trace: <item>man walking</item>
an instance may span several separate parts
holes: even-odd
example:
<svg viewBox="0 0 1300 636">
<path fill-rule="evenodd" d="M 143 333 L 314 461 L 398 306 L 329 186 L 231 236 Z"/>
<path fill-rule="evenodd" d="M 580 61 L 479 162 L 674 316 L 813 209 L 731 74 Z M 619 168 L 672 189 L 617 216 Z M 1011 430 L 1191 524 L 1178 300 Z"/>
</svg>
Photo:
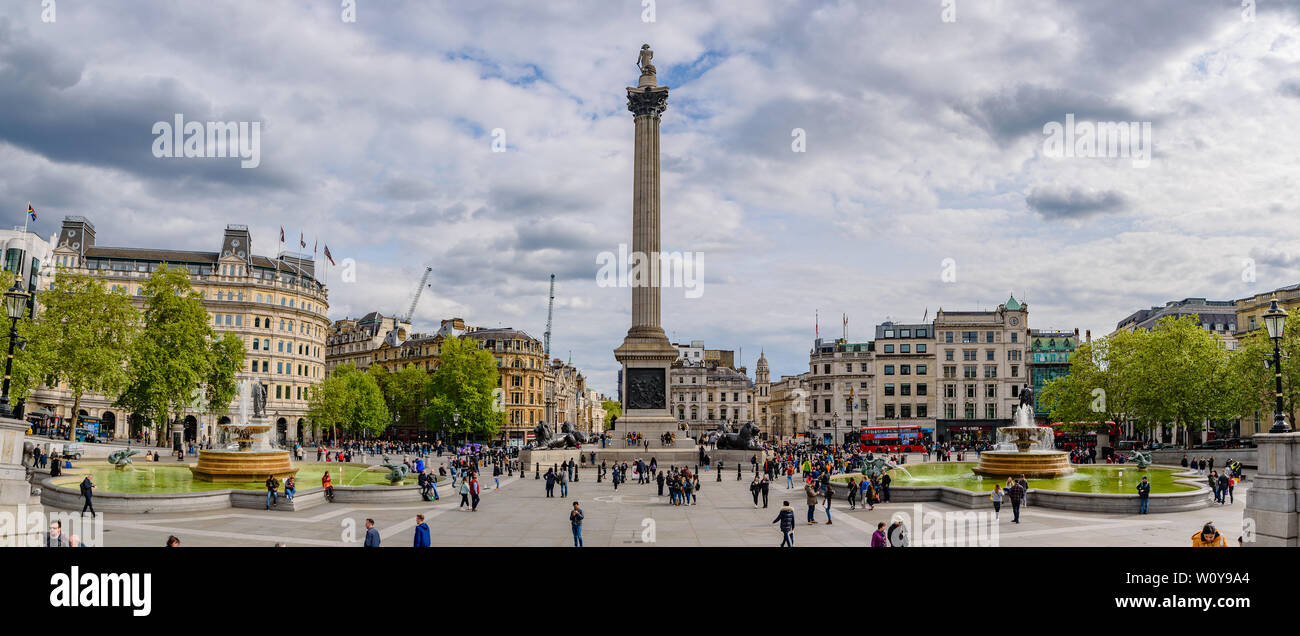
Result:
<svg viewBox="0 0 1300 636">
<path fill-rule="evenodd" d="M 1137 485 L 1137 489 L 1139 496 L 1139 514 L 1147 514 L 1148 510 L 1149 498 L 1151 486 L 1148 480 L 1147 476 L 1143 476 L 1141 482 Z"/>
<path fill-rule="evenodd" d="M 783 535 L 783 540 L 779 547 L 793 547 L 793 531 L 795 523 L 795 515 L 789 501 L 783 501 L 782 507 L 779 511 L 777 516 L 772 523 L 780 523 L 779 527 Z"/>
<path fill-rule="evenodd" d="M 95 488 L 91 477 L 88 473 L 80 485 L 80 492 L 84 499 L 84 503 L 82 513 L 84 515 L 88 509 L 92 517 L 96 516 L 93 507 L 92 500 L 93 492 Z"/>
<path fill-rule="evenodd" d="M 545 496 L 551 499 L 554 495 L 554 487 L 556 479 L 556 474 L 552 471 L 549 470 L 545 475 Z"/>
<path fill-rule="evenodd" d="M 416 519 L 417 523 L 414 534 L 414 547 L 430 547 L 430 527 L 425 523 L 423 514 L 417 514 Z"/>
<path fill-rule="evenodd" d="M 475 474 L 471 472 L 470 479 L 470 495 L 472 499 L 471 512 L 475 512 L 480 501 L 480 484 Z"/>
<path fill-rule="evenodd" d="M 575 501 L 573 504 L 573 508 L 569 516 L 574 543 L 574 547 L 583 547 L 582 530 L 582 522 L 585 516 L 580 507 L 579 502 Z"/>
<path fill-rule="evenodd" d="M 380 547 L 380 536 L 378 531 L 374 526 L 374 520 L 368 517 L 365 521 L 366 532 L 363 547 Z"/>
<path fill-rule="evenodd" d="M 561 498 L 567 497 L 567 486 L 569 479 L 567 475 L 567 471 L 559 473 L 558 477 L 558 481 L 560 488 L 561 495 L 560 493 Z"/>
<path fill-rule="evenodd" d="M 760 482 L 760 489 L 762 500 L 762 508 L 768 508 L 769 498 L 770 481 L 765 473 Z"/>
</svg>

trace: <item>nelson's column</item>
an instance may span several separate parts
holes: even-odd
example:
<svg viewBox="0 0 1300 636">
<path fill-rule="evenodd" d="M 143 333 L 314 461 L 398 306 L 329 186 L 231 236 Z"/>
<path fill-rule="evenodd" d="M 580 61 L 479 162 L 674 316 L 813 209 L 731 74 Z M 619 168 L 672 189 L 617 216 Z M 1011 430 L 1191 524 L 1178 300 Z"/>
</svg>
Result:
<svg viewBox="0 0 1300 636">
<path fill-rule="evenodd" d="M 659 126 L 661 114 L 666 108 L 669 87 L 657 85 L 656 70 L 652 62 L 653 53 L 648 44 L 642 46 L 637 64 L 641 71 L 637 87 L 627 87 L 628 109 L 633 113 L 635 127 L 634 146 L 632 267 L 632 324 L 621 346 L 613 351 L 623 368 L 623 415 L 617 420 L 618 433 L 639 432 L 653 445 L 659 445 L 659 436 L 665 432 L 677 432 L 677 424 L 669 408 L 669 370 L 678 353 L 666 336 L 660 324 L 659 256 L 660 244 L 660 187 Z M 636 276 L 637 259 L 646 259 L 642 265 L 649 278 Z M 691 440 L 681 434 L 675 448 L 690 448 Z"/>
</svg>

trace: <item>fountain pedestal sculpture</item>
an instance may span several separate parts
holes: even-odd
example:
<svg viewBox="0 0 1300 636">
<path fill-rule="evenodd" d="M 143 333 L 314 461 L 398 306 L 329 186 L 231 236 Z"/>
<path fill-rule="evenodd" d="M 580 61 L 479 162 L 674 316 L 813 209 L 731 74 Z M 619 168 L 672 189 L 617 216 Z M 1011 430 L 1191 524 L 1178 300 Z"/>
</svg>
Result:
<svg viewBox="0 0 1300 636">
<path fill-rule="evenodd" d="M 1033 421 L 1033 391 L 1026 386 L 1020 393 L 1020 404 L 1013 417 L 1013 426 L 999 427 L 999 441 L 1006 440 L 998 446 L 1011 445 L 1014 449 L 1000 449 L 981 452 L 979 464 L 973 471 L 976 475 L 994 477 L 1055 478 L 1076 471 L 1070 463 L 1068 452 L 1055 450 L 1052 428 L 1036 426 Z"/>
<path fill-rule="evenodd" d="M 265 385 L 244 380 L 240 385 L 239 419 L 242 423 L 219 425 L 221 429 L 227 431 L 238 446 L 237 450 L 216 449 L 200 451 L 197 465 L 190 468 L 194 479 L 204 481 L 244 482 L 261 480 L 272 475 L 280 479 L 296 474 L 298 469 L 291 464 L 289 451 L 274 449 L 266 438 L 271 426 L 265 422 Z M 251 400 L 253 412 L 251 418 L 248 412 Z"/>
</svg>

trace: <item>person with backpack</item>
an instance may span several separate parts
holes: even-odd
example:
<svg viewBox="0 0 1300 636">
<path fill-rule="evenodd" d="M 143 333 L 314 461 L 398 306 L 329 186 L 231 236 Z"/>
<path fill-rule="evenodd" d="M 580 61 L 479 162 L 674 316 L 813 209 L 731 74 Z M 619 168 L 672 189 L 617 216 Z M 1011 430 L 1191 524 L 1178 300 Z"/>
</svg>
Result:
<svg viewBox="0 0 1300 636">
<path fill-rule="evenodd" d="M 279 486 L 279 482 L 274 475 L 269 475 L 265 483 L 267 493 L 266 510 L 270 510 L 274 506 L 278 505 L 277 490 Z"/>
<path fill-rule="evenodd" d="M 783 540 L 779 547 L 793 547 L 794 542 L 793 531 L 795 523 L 795 518 L 794 511 L 788 500 L 783 502 L 782 507 L 778 512 L 777 518 L 772 523 L 780 523 L 779 527 L 783 535 Z"/>
<path fill-rule="evenodd" d="M 458 491 L 461 496 L 461 500 L 459 505 L 458 510 L 470 505 L 469 499 L 470 489 L 468 478 L 462 479 Z"/>
<path fill-rule="evenodd" d="M 470 473 L 469 477 L 470 481 L 469 493 L 472 499 L 471 512 L 476 511 L 480 500 L 480 484 L 475 473 Z M 565 492 L 567 493 L 567 488 Z"/>
</svg>

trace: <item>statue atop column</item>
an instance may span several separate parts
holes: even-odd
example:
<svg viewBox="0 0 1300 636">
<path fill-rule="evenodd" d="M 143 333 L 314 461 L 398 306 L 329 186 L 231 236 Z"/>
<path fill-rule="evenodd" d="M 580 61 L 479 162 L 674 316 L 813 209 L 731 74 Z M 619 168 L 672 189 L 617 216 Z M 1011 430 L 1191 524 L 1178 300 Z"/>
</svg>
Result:
<svg viewBox="0 0 1300 636">
<path fill-rule="evenodd" d="M 642 76 L 652 76 L 657 74 L 656 67 L 652 64 L 653 52 L 649 44 L 643 44 L 639 53 L 637 65 L 641 72 Z"/>
</svg>

